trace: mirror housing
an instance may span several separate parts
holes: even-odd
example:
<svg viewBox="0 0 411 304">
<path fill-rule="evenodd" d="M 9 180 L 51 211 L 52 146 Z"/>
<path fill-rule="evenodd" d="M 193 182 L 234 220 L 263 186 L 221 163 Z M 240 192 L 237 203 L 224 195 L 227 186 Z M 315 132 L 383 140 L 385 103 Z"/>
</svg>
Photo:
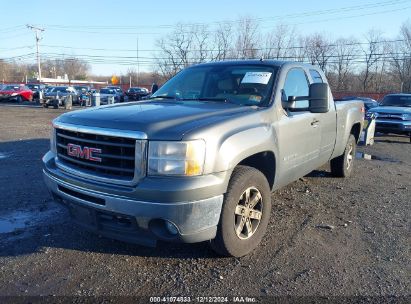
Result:
<svg viewBox="0 0 411 304">
<path fill-rule="evenodd" d="M 315 113 L 327 113 L 329 110 L 329 100 L 328 96 L 329 91 L 329 87 L 327 83 L 314 83 L 310 85 L 309 90 L 309 108 L 310 112 Z"/>
</svg>

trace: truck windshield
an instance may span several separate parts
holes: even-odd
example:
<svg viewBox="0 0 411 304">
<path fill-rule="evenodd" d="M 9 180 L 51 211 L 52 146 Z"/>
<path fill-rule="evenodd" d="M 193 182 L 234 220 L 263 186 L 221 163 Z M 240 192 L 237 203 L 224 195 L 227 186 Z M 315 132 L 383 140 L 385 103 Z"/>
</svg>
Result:
<svg viewBox="0 0 411 304">
<path fill-rule="evenodd" d="M 390 96 L 386 96 L 381 103 L 382 106 L 387 106 L 406 107 L 411 107 L 411 95 L 406 96 L 396 95 L 392 95 Z"/>
<path fill-rule="evenodd" d="M 185 100 L 196 100 L 213 102 L 217 101 L 228 102 L 243 105 L 256 105 L 260 106 L 268 104 L 271 95 L 273 84 L 277 71 L 275 67 L 251 65 L 244 65 L 235 64 L 231 65 L 200 66 L 189 68 L 182 71 L 163 85 L 151 98 L 157 98 Z"/>
</svg>

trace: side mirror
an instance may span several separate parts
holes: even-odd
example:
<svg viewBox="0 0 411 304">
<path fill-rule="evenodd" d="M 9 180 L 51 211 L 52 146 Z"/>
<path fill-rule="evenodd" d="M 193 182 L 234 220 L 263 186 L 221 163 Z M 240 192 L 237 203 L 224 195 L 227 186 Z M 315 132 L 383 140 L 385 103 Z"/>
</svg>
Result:
<svg viewBox="0 0 411 304">
<path fill-rule="evenodd" d="M 314 83 L 310 85 L 309 92 L 309 110 L 313 113 L 327 113 L 329 110 L 329 88 L 328 84 L 324 83 Z"/>
<path fill-rule="evenodd" d="M 314 83 L 309 86 L 309 96 L 290 96 L 286 97 L 285 91 L 282 91 L 282 102 L 283 108 L 292 111 L 309 111 L 313 113 L 327 113 L 329 110 L 329 100 L 328 95 L 329 89 L 328 84 L 324 83 Z M 295 108 L 296 101 L 301 101 L 304 100 L 309 100 L 309 108 Z"/>
</svg>

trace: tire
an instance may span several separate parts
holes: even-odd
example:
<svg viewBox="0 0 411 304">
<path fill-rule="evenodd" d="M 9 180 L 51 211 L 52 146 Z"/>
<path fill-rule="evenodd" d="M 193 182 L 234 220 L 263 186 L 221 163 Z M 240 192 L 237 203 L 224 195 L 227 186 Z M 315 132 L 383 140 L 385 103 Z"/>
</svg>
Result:
<svg viewBox="0 0 411 304">
<path fill-rule="evenodd" d="M 349 137 L 343 154 L 331 160 L 330 164 L 331 166 L 331 172 L 333 176 L 338 177 L 349 177 L 352 173 L 354 165 L 355 158 L 356 152 L 356 140 L 352 133 Z"/>
<path fill-rule="evenodd" d="M 44 108 L 48 108 L 49 105 L 46 103 L 44 103 L 43 106 Z"/>
<path fill-rule="evenodd" d="M 23 100 L 22 96 L 18 95 L 16 98 L 16 102 L 19 103 L 21 103 Z"/>
<path fill-rule="evenodd" d="M 237 166 L 234 170 L 229 183 L 227 191 L 225 195 L 219 222 L 215 239 L 211 240 L 210 244 L 213 250 L 219 254 L 225 256 L 240 257 L 246 255 L 257 247 L 261 241 L 266 231 L 270 216 L 271 208 L 271 191 L 266 177 L 258 170 L 254 168 L 245 166 Z M 258 199 L 253 208 L 245 207 L 247 192 L 248 191 L 249 202 L 254 197 Z M 248 218 L 247 214 L 253 214 L 253 218 Z"/>
</svg>

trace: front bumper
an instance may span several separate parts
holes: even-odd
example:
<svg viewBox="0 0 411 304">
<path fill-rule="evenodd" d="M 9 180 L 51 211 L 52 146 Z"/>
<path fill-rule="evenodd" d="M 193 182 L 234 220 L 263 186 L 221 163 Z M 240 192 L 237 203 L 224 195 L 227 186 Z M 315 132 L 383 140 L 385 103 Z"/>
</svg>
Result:
<svg viewBox="0 0 411 304">
<path fill-rule="evenodd" d="M 0 94 L 0 100 L 4 100 L 8 101 L 13 100 L 17 100 L 17 97 L 18 95 L 5 94 L 3 95 Z"/>
<path fill-rule="evenodd" d="M 224 189 L 228 181 L 224 178 L 216 179 L 210 184 L 209 180 L 201 181 L 202 186 L 192 190 L 198 193 L 195 199 L 190 191 L 178 191 L 182 187 L 179 180 L 174 178 L 174 185 L 167 185 L 167 182 L 147 179 L 134 187 L 128 187 L 112 185 L 105 185 L 83 180 L 79 177 L 75 177 L 55 167 L 53 155 L 50 151 L 43 158 L 44 167 L 43 171 L 45 182 L 55 200 L 61 203 L 68 208 L 75 223 L 90 231 L 118 240 L 150 246 L 155 246 L 157 240 L 186 242 L 191 243 L 209 240 L 215 237 L 222 207 Z M 169 221 L 177 227 L 178 233 L 173 235 L 166 229 L 165 221 Z M 170 187 L 175 187 L 176 194 L 170 192 Z M 203 197 L 208 192 L 209 197 Z M 169 183 L 173 182 L 170 177 Z"/>
<path fill-rule="evenodd" d="M 391 120 L 376 119 L 376 131 L 379 132 L 385 133 L 402 134 L 411 134 L 411 121 Z"/>
</svg>

